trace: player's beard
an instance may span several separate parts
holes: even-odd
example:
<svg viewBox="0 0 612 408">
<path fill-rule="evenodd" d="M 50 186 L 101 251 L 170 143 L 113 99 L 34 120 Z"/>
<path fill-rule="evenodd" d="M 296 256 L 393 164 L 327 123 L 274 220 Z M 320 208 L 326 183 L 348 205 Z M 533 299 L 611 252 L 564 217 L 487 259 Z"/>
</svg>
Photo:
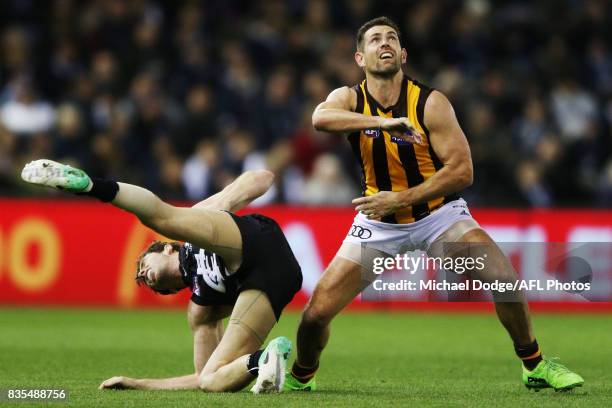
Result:
<svg viewBox="0 0 612 408">
<path fill-rule="evenodd" d="M 372 68 L 368 69 L 367 72 L 371 75 L 383 78 L 389 78 L 394 76 L 401 68 L 401 63 L 400 56 L 397 56 L 394 60 L 394 64 L 386 64 L 384 60 L 377 60 Z"/>
</svg>

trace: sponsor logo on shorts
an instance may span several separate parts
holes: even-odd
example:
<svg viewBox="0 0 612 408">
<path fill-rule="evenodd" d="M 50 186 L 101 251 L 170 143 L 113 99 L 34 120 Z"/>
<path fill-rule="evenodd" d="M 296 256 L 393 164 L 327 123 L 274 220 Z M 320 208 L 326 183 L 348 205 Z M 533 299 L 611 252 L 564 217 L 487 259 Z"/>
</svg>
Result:
<svg viewBox="0 0 612 408">
<path fill-rule="evenodd" d="M 471 215 L 466 204 L 455 204 L 457 205 L 452 205 L 452 208 L 461 208 L 462 210 L 460 213 L 460 215 L 468 216 L 472 216 Z"/>
<path fill-rule="evenodd" d="M 371 238 L 372 234 L 372 231 L 359 225 L 353 224 L 348 234 L 350 236 L 351 236 L 362 239 L 367 239 Z"/>
</svg>

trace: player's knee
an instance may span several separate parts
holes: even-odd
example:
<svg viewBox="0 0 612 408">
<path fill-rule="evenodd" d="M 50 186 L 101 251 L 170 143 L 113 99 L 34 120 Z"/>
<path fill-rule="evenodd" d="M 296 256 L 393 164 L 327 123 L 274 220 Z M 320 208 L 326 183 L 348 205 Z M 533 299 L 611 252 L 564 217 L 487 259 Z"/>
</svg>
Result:
<svg viewBox="0 0 612 408">
<path fill-rule="evenodd" d="M 510 283 L 514 283 L 518 278 L 518 273 L 509 265 L 502 265 L 499 269 L 497 276 L 498 280 L 501 282 Z"/>
<path fill-rule="evenodd" d="M 303 312 L 302 316 L 302 320 L 303 324 L 312 325 L 325 326 L 330 323 L 333 318 L 335 314 L 331 308 L 328 305 L 317 302 L 318 303 L 309 302 Z"/>
<path fill-rule="evenodd" d="M 321 280 L 316 287 L 312 297 L 304 309 L 302 316 L 302 320 L 303 324 L 310 324 L 322 326 L 328 325 L 335 316 L 345 305 L 346 296 L 338 296 L 343 289 L 333 281 L 327 280 Z"/>
<path fill-rule="evenodd" d="M 489 263 L 482 271 L 478 273 L 480 279 L 489 282 L 493 282 L 497 281 L 501 283 L 513 283 L 518 279 L 518 275 L 512 266 L 507 260 L 503 259 L 498 259 Z"/>
</svg>

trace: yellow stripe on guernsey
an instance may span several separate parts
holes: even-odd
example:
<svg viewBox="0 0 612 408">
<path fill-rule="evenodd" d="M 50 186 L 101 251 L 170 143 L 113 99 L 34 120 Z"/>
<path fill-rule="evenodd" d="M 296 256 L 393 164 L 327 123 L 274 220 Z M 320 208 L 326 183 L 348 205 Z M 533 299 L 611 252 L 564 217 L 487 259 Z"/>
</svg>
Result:
<svg viewBox="0 0 612 408">
<path fill-rule="evenodd" d="M 391 184 L 391 191 L 402 191 L 409 188 L 408 180 L 399 156 L 399 151 L 397 143 L 392 142 L 390 136 L 387 132 L 383 132 L 385 140 L 385 145 L 387 152 L 387 163 Z M 411 222 L 412 216 L 412 207 L 406 207 L 395 213 L 396 220 L 400 223 L 404 223 Z M 389 118 L 393 117 L 391 111 L 387 112 L 383 112 L 379 108 L 378 112 L 379 116 L 389 117 Z"/>
<path fill-rule="evenodd" d="M 363 193 L 366 197 L 381 191 L 402 191 L 419 184 L 431 177 L 442 165 L 429 143 L 429 133 L 423 122 L 424 106 L 431 89 L 405 76 L 402 83 L 402 89 L 399 99 L 395 105 L 385 109 L 368 93 L 366 80 L 353 88 L 357 93 L 357 105 L 356 112 L 371 116 L 392 117 L 407 117 L 423 136 L 423 143 L 419 145 L 392 140 L 388 132 L 382 132 L 372 129 L 349 135 L 349 141 L 362 168 Z M 391 215 L 385 217 L 380 221 L 401 224 L 410 223 L 423 218 L 443 204 L 458 197 L 454 195 L 449 197 L 440 197 L 425 203 L 406 207 Z"/>
<path fill-rule="evenodd" d="M 376 181 L 375 172 L 373 164 L 372 155 L 366 155 L 362 156 L 363 160 L 363 165 L 362 165 L 365 176 L 366 182 L 365 196 L 372 195 L 379 191 Z M 369 137 L 360 137 L 359 143 L 360 143 L 361 152 L 371 152 L 373 144 L 373 138 Z M 363 114 L 371 116 L 370 106 L 366 104 L 364 107 Z"/>
<path fill-rule="evenodd" d="M 424 135 L 422 144 L 414 145 L 415 155 L 417 159 L 419 170 L 424 179 L 426 180 L 432 176 L 436 171 L 431 154 L 434 151 L 430 148 L 429 137 L 429 132 L 425 130 L 425 126 L 420 124 L 422 123 L 417 114 L 417 106 L 422 88 L 414 84 L 413 81 L 409 81 L 408 89 L 409 107 L 409 119 L 415 126 L 420 133 Z M 428 202 L 428 210 L 433 211 L 438 208 L 443 204 L 445 197 L 441 197 Z M 427 96 L 430 95 L 428 91 Z"/>
</svg>

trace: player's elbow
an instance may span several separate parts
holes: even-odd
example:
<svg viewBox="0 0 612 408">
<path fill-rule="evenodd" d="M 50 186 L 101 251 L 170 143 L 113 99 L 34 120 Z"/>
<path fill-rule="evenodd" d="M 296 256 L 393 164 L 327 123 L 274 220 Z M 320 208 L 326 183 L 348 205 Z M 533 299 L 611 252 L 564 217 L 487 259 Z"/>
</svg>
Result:
<svg viewBox="0 0 612 408">
<path fill-rule="evenodd" d="M 473 168 L 471 164 L 472 163 L 470 163 L 463 166 L 460 172 L 458 172 L 458 184 L 461 185 L 461 189 L 467 188 L 471 186 L 473 183 Z"/>
<path fill-rule="evenodd" d="M 312 124 L 314 128 L 318 131 L 324 131 L 328 130 L 328 128 L 329 122 L 323 109 L 317 109 L 313 112 L 312 119 Z"/>
</svg>

